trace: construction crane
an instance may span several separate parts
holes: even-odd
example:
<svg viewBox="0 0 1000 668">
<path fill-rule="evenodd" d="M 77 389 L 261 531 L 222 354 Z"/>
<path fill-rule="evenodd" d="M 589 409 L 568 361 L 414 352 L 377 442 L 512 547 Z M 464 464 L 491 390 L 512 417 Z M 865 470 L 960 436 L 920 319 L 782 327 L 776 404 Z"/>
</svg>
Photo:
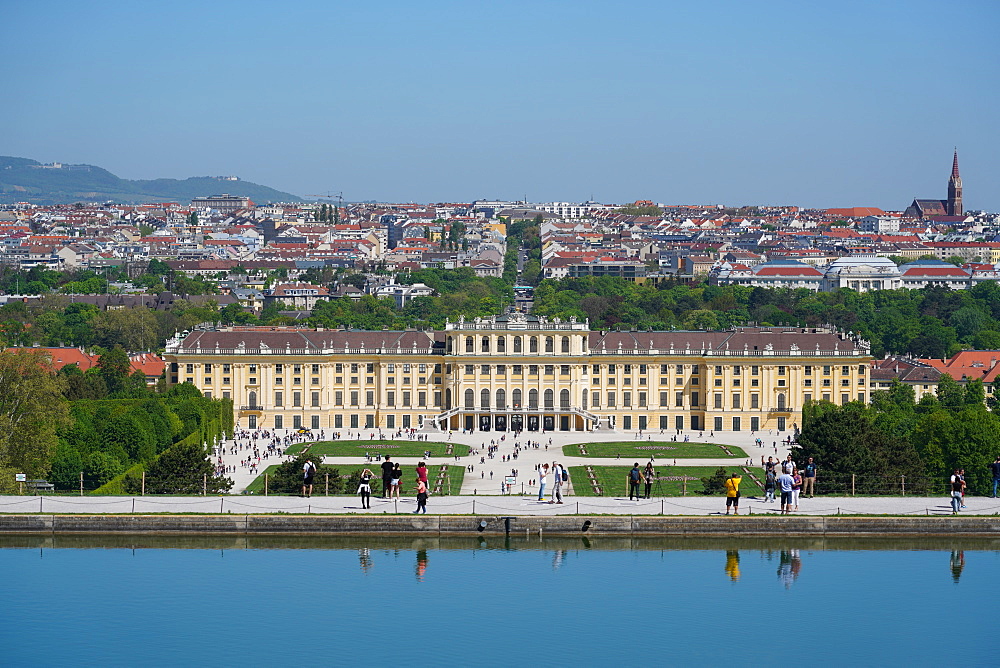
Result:
<svg viewBox="0 0 1000 668">
<path fill-rule="evenodd" d="M 339 208 L 343 208 L 343 195 L 342 191 L 340 192 L 328 191 L 326 194 L 307 195 L 307 197 L 313 197 L 323 199 L 337 199 Z"/>
<path fill-rule="evenodd" d="M 342 191 L 338 192 L 329 191 L 325 194 L 307 195 L 307 197 L 313 197 L 323 199 L 332 199 L 336 198 L 338 200 L 337 213 L 337 218 L 340 218 L 339 210 L 343 208 L 343 195 Z"/>
</svg>

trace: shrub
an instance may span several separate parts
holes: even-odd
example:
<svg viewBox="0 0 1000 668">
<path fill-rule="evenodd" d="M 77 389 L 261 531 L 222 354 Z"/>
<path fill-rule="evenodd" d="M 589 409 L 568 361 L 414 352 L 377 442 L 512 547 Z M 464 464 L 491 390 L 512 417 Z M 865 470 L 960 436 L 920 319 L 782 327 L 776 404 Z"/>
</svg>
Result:
<svg viewBox="0 0 1000 668">
<path fill-rule="evenodd" d="M 710 476 L 701 478 L 703 489 L 702 493 L 706 495 L 712 495 L 726 492 L 725 483 L 727 477 L 726 468 L 720 467 Z"/>
</svg>

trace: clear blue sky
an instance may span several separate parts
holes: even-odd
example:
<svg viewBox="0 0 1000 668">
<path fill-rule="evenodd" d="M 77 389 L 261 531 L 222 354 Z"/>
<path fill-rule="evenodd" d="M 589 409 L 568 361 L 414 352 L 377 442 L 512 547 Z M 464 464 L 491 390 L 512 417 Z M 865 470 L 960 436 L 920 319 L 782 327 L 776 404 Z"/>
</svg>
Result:
<svg viewBox="0 0 1000 668">
<path fill-rule="evenodd" d="M 477 198 L 622 202 L 645 198 L 668 203 L 778 204 L 904 208 L 913 197 L 945 198 L 953 147 L 959 147 L 966 207 L 1000 211 L 999 53 L 1000 1 L 984 1 L 692 2 L 527 1 L 515 2 L 360 1 L 356 2 L 74 2 L 7 0 L 0 21 L 1 154 L 51 161 L 98 164 L 127 179 L 230 174 L 302 195 L 342 190 L 347 200 L 465 201 Z"/>
</svg>

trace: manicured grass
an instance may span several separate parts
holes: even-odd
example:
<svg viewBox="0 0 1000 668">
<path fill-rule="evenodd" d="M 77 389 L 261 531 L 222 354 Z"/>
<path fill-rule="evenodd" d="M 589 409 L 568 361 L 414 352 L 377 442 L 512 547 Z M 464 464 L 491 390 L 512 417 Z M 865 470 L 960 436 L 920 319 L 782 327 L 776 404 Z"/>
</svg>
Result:
<svg viewBox="0 0 1000 668">
<path fill-rule="evenodd" d="M 449 495 L 448 479 L 450 479 L 450 495 L 460 495 L 465 471 L 465 464 L 456 465 L 449 463 L 446 480 L 442 484 L 441 495 Z M 348 477 L 356 470 L 367 468 L 373 472 L 376 476 L 372 483 L 374 495 L 381 495 L 381 473 L 376 463 L 367 465 L 336 466 L 343 477 Z M 401 481 L 401 496 L 416 497 L 416 474 L 412 465 L 404 465 Z M 272 475 L 279 465 L 270 465 L 255 478 L 247 487 L 247 492 L 256 495 L 264 495 L 264 474 Z M 440 464 L 428 464 L 428 479 L 432 492 L 435 487 L 440 469 Z M 324 496 L 325 480 L 322 474 L 316 477 L 313 496 Z M 339 496 L 353 496 L 356 490 L 352 489 L 343 491 Z"/>
<path fill-rule="evenodd" d="M 309 449 L 310 454 L 339 457 L 355 457 L 363 458 L 367 453 L 373 456 L 377 454 L 392 457 L 423 457 L 425 451 L 430 451 L 434 457 L 446 456 L 468 456 L 469 447 L 465 444 L 424 441 L 403 440 L 339 440 L 314 442 Z M 286 450 L 286 454 L 298 455 L 309 442 L 293 444 Z M 454 449 L 450 455 L 446 452 L 450 445 Z"/>
<path fill-rule="evenodd" d="M 684 484 L 681 480 L 663 480 L 664 477 L 684 476 L 696 479 L 686 481 L 687 496 L 700 495 L 703 490 L 701 478 L 713 475 L 718 467 L 657 466 L 655 470 L 661 479 L 658 485 L 654 484 L 652 491 L 653 497 L 676 497 L 683 496 Z M 605 497 L 628 497 L 628 486 L 627 481 L 631 466 L 596 466 L 592 469 Z M 573 493 L 577 496 L 598 496 L 590 483 L 585 466 L 570 466 L 570 475 L 573 482 Z M 743 476 L 740 490 L 743 496 L 763 494 L 762 489 L 738 467 L 726 467 L 727 475 L 735 472 Z M 640 484 L 640 493 L 644 492 L 644 484 Z"/>
<path fill-rule="evenodd" d="M 602 442 L 593 442 L 563 446 L 563 455 L 575 457 L 581 456 L 611 458 L 621 456 L 623 460 L 646 462 L 651 456 L 658 460 L 690 458 L 708 459 L 719 458 L 748 458 L 743 448 L 730 445 L 726 446 L 733 455 L 728 455 L 718 444 L 696 442 L 650 441 L 634 441 Z M 581 453 L 581 445 L 586 451 L 586 456 Z"/>
</svg>

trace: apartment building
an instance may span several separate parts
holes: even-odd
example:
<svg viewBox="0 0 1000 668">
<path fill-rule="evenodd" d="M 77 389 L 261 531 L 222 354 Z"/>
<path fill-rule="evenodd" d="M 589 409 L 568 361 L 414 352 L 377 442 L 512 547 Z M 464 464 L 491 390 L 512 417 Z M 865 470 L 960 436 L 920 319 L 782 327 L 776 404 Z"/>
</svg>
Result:
<svg viewBox="0 0 1000 668">
<path fill-rule="evenodd" d="M 356 331 L 265 327 L 201 328 L 169 341 L 165 355 L 168 384 L 190 382 L 207 396 L 232 398 L 241 427 L 382 430 L 428 427 L 444 430 L 515 431 L 650 431 L 795 430 L 803 403 L 814 399 L 834 402 L 867 401 L 869 345 L 864 341 L 824 328 L 738 328 L 727 331 L 591 331 L 588 323 L 514 314 L 447 323 L 444 331 Z"/>
</svg>

